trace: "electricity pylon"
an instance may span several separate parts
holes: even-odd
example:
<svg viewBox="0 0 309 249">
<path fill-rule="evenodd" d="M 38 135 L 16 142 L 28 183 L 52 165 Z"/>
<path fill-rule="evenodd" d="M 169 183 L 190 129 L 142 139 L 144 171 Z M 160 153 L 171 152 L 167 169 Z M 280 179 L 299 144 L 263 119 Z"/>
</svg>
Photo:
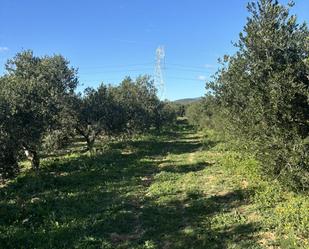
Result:
<svg viewBox="0 0 309 249">
<path fill-rule="evenodd" d="M 159 46 L 156 50 L 156 57 L 155 76 L 155 84 L 158 91 L 158 95 L 163 101 L 165 97 L 165 85 L 163 75 L 163 71 L 165 64 L 165 51 L 163 46 Z"/>
</svg>

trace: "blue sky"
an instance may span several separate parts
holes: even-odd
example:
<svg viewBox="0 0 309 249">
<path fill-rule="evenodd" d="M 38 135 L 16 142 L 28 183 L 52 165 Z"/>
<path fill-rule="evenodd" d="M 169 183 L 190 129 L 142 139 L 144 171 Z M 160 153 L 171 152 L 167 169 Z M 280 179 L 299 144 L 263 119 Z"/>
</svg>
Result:
<svg viewBox="0 0 309 249">
<path fill-rule="evenodd" d="M 163 72 L 166 86 L 165 97 L 172 100 L 182 98 L 202 96 L 205 92 L 205 81 L 216 71 L 218 58 L 225 54 L 233 53 L 232 41 L 236 41 L 239 33 L 246 22 L 247 13 L 246 8 L 247 0 L 109 0 L 26 0 L 0 0 L 0 21 L 1 25 L 0 34 L 0 73 L 3 73 L 3 64 L 17 52 L 23 49 L 32 49 L 36 55 L 60 53 L 70 60 L 72 66 L 79 68 L 80 89 L 89 86 L 96 87 L 100 82 L 117 84 L 127 75 L 134 77 L 140 74 L 154 74 L 155 58 L 155 50 L 160 44 L 165 47 L 165 68 Z M 293 10 L 298 16 L 300 21 L 309 21 L 309 0 L 296 0 L 296 5 Z"/>
</svg>

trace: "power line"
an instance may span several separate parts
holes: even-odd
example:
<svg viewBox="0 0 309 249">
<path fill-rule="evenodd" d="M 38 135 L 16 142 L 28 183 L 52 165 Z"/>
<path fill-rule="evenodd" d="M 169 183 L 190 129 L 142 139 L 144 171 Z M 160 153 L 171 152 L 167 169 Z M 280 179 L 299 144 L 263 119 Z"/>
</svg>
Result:
<svg viewBox="0 0 309 249">
<path fill-rule="evenodd" d="M 207 80 L 196 79 L 198 78 L 192 78 L 178 77 L 176 76 L 175 78 L 174 76 L 168 77 L 168 76 L 165 78 L 170 79 L 176 79 L 189 81 L 204 82 Z"/>
<path fill-rule="evenodd" d="M 166 70 L 181 71 L 193 72 L 206 73 L 212 73 L 212 71 L 206 70 L 208 69 L 202 70 L 196 70 L 192 69 L 178 68 L 170 67 L 166 67 Z"/>
<path fill-rule="evenodd" d="M 87 66 L 81 66 L 78 68 L 120 68 L 127 67 L 142 66 L 147 65 L 151 66 L 156 60 L 152 61 L 148 61 L 139 63 L 129 64 L 120 64 L 122 63 L 111 65 L 105 65 Z M 200 69 L 216 70 L 217 68 L 217 66 L 216 65 L 212 65 L 206 64 L 205 66 L 199 65 L 193 65 L 177 63 L 168 63 L 169 66 L 174 66 L 183 68 Z"/>
<path fill-rule="evenodd" d="M 146 70 L 152 70 L 152 68 L 150 67 L 144 67 L 146 68 L 132 69 L 127 69 L 109 70 L 91 71 L 85 72 L 81 72 L 80 75 L 97 74 L 107 73 L 122 72 L 134 72 Z M 206 73 L 212 73 L 212 72 L 206 69 L 204 70 L 195 70 L 182 68 L 166 67 L 163 69 L 170 71 L 182 71 L 189 72 Z"/>
<path fill-rule="evenodd" d="M 189 81 L 191 81 L 196 83 L 200 82 L 198 83 L 203 83 L 206 81 L 204 80 L 203 80 L 195 78 L 178 77 L 176 76 L 166 76 L 166 79 L 169 80 L 171 79 L 172 80 Z M 119 81 L 119 77 L 118 79 L 116 78 L 100 79 L 102 78 L 98 79 L 100 78 L 96 79 L 94 80 L 96 80 L 104 82 L 105 81 Z M 120 79 L 120 83 L 122 80 L 123 79 Z M 91 82 L 93 80 L 92 78 Z"/>
<path fill-rule="evenodd" d="M 149 65 L 149 66 L 153 65 L 153 62 L 144 62 L 146 63 L 130 64 L 122 64 L 106 65 L 89 66 L 83 66 L 79 67 L 79 69 L 82 68 L 89 69 L 96 68 L 94 69 L 107 68 L 122 68 L 131 67 L 142 66 Z"/>
<path fill-rule="evenodd" d="M 199 69 L 205 69 L 212 70 L 210 69 L 216 70 L 216 68 L 217 67 L 213 66 L 211 68 L 208 66 L 209 67 L 205 66 L 193 66 L 181 64 L 175 63 L 169 63 L 169 65 L 173 65 L 174 66 L 186 68 Z"/>
<path fill-rule="evenodd" d="M 86 75 L 97 74 L 111 73 L 124 72 L 122 73 L 131 72 L 140 72 L 144 70 L 149 71 L 153 70 L 151 69 L 153 68 L 146 68 L 142 69 L 136 69 L 120 70 L 103 70 L 92 72 L 82 72 L 78 74 L 82 75 Z"/>
</svg>

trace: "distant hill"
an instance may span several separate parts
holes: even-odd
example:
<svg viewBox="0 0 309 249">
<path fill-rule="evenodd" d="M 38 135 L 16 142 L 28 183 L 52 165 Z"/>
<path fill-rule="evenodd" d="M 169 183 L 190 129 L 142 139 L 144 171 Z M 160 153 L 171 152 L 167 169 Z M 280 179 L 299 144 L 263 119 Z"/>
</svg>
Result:
<svg viewBox="0 0 309 249">
<path fill-rule="evenodd" d="M 186 98 L 173 101 L 174 103 L 181 104 L 185 105 L 188 104 L 198 101 L 202 99 L 202 97 L 199 97 L 195 98 Z"/>
</svg>

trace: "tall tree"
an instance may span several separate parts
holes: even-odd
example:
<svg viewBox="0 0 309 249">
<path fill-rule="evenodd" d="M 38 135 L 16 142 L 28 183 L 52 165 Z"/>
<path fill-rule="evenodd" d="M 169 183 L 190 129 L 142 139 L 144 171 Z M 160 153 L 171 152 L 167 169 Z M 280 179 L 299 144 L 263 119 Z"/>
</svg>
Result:
<svg viewBox="0 0 309 249">
<path fill-rule="evenodd" d="M 278 177 L 284 175 L 290 175 L 304 186 L 305 182 L 304 175 L 308 173 L 308 160 L 305 160 L 308 150 L 305 139 L 309 134 L 309 89 L 308 68 L 305 63 L 309 54 L 308 41 L 309 33 L 306 25 L 297 23 L 296 16 L 289 14 L 289 9 L 292 5 L 284 6 L 273 0 L 261 0 L 249 3 L 248 9 L 251 14 L 236 46 L 238 50 L 236 54 L 225 58 L 225 66 L 219 73 L 216 81 L 209 85 L 221 103 L 226 112 L 228 118 L 233 125 L 233 130 L 250 140 L 255 141 L 260 159 L 264 161 L 266 171 Z"/>
<path fill-rule="evenodd" d="M 14 140 L 16 140 L 19 147 L 23 149 L 30 160 L 34 169 L 38 169 L 39 165 L 39 158 L 38 151 L 40 148 L 45 132 L 52 129 L 59 124 L 59 115 L 64 108 L 67 98 L 72 95 L 78 82 L 75 69 L 69 67 L 69 62 L 59 55 L 40 57 L 34 56 L 32 51 L 23 51 L 7 62 L 6 67 L 6 73 L 1 81 L 0 94 L 7 103 L 11 111 L 10 120 L 14 125 Z"/>
</svg>

